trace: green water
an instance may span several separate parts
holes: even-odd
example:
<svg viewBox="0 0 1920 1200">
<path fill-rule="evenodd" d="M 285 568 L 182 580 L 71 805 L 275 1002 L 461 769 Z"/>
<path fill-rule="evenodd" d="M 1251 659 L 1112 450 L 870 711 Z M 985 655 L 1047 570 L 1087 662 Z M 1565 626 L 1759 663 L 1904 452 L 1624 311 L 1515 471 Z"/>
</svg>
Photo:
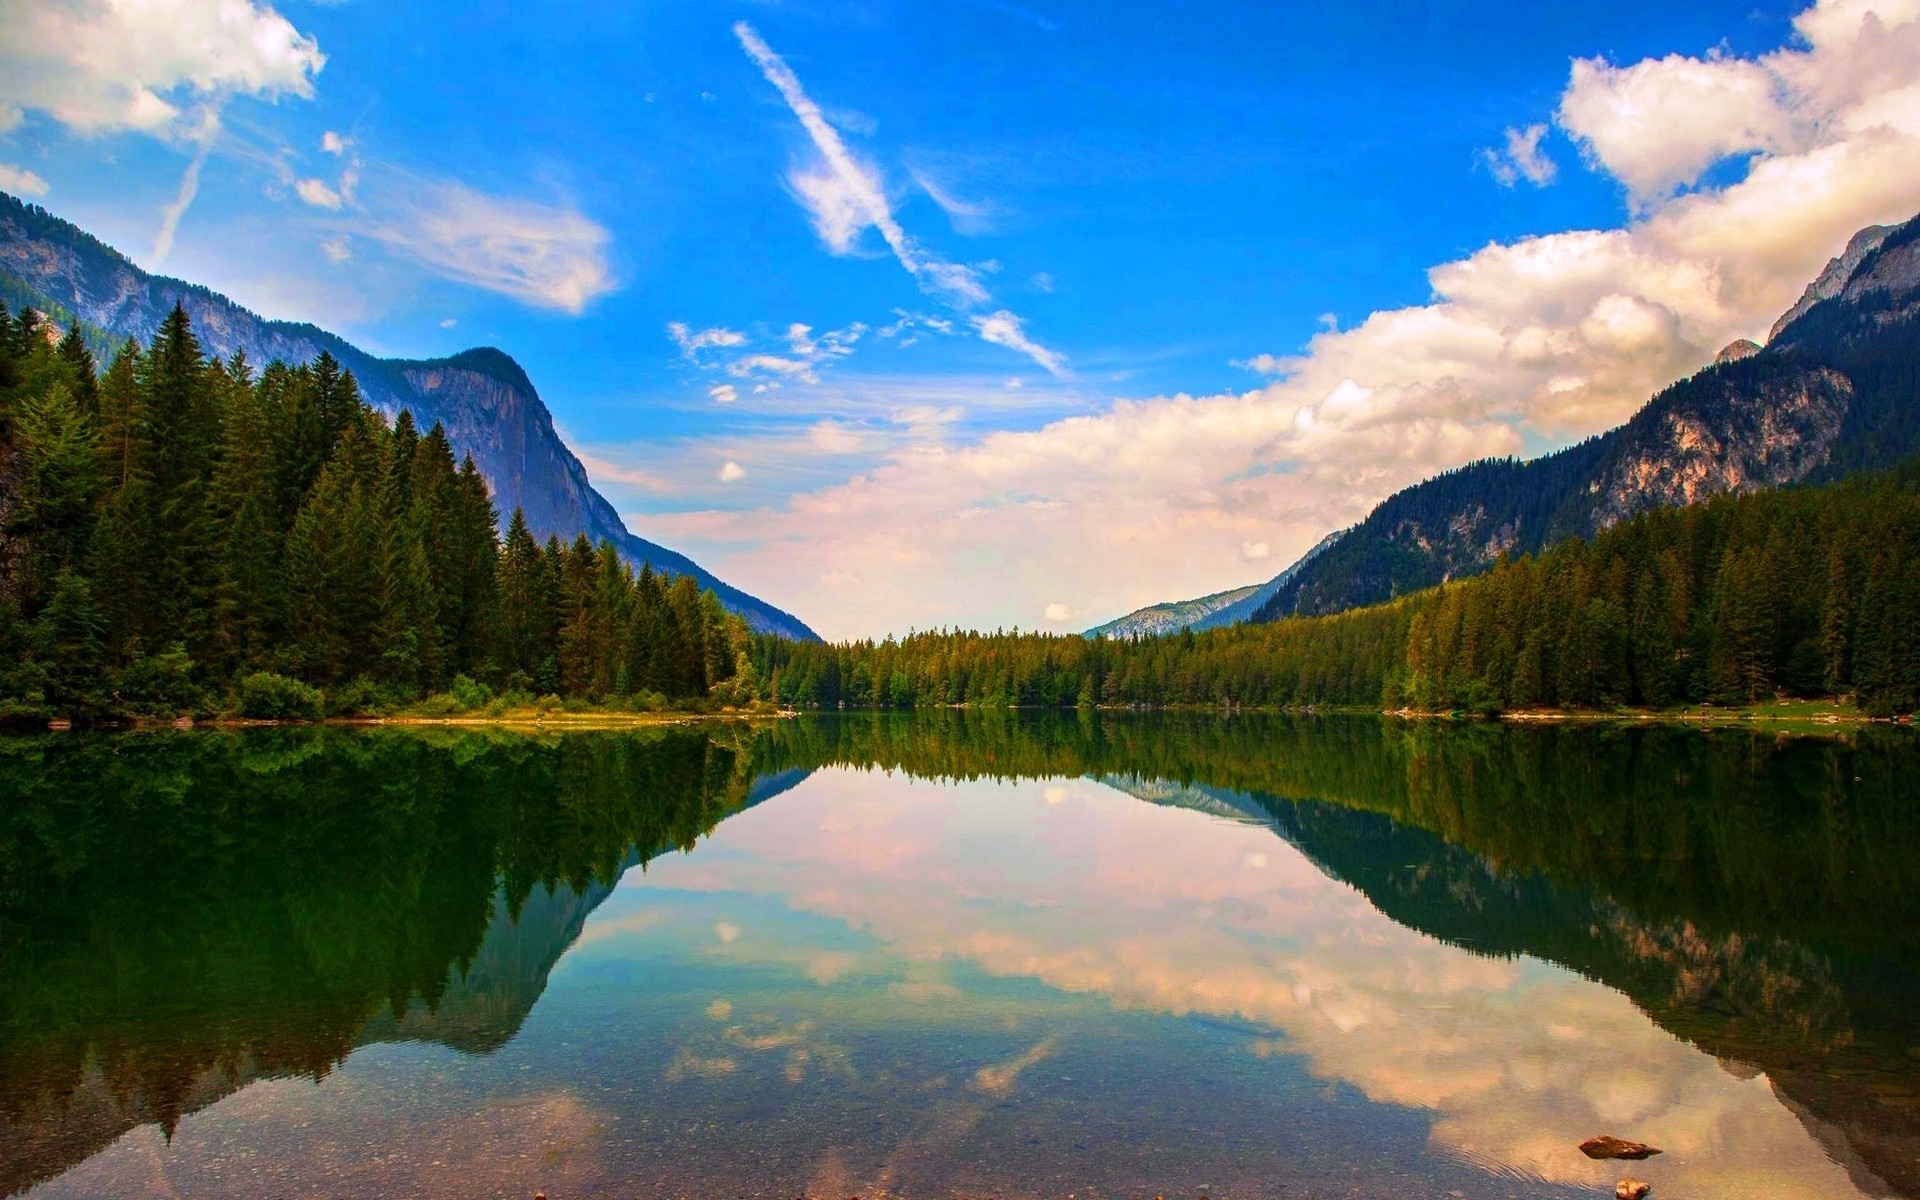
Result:
<svg viewBox="0 0 1920 1200">
<path fill-rule="evenodd" d="M 0 739 L 0 1195 L 574 1197 L 1544 1197 L 1609 1195 L 1623 1173 L 1652 1181 L 1656 1198 L 1920 1196 L 1920 743 L 1908 731 L 1874 728 L 1832 740 L 1669 729 L 1527 728 L 1350 720 L 943 714 L 806 719 L 766 727 L 527 736 L 503 732 L 277 730 Z M 1602 1132 L 1664 1147 L 1645 1164 L 1592 1163 L 1575 1147 Z"/>
</svg>

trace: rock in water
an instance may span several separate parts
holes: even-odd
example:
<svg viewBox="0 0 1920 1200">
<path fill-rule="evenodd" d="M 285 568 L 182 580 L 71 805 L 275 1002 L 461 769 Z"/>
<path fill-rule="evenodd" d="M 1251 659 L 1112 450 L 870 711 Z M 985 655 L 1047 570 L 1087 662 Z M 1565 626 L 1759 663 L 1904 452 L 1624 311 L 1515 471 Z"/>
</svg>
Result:
<svg viewBox="0 0 1920 1200">
<path fill-rule="evenodd" d="M 1580 1143 L 1579 1149 L 1588 1157 L 1594 1159 L 1619 1159 L 1642 1160 L 1661 1153 L 1659 1149 L 1640 1143 L 1626 1140 L 1609 1135 L 1601 1135 Z"/>
<path fill-rule="evenodd" d="M 1616 1200 L 1643 1200 L 1650 1195 L 1652 1190 L 1651 1185 L 1644 1181 L 1628 1177 L 1620 1180 L 1616 1186 Z"/>
</svg>

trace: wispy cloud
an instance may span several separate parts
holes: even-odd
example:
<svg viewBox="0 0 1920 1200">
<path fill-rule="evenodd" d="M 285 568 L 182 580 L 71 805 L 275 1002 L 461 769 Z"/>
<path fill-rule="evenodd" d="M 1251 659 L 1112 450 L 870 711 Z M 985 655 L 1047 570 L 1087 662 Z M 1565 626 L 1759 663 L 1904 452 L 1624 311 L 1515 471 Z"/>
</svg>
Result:
<svg viewBox="0 0 1920 1200">
<path fill-rule="evenodd" d="M 382 175 L 379 197 L 363 206 L 367 216 L 351 225 L 355 233 L 380 243 L 445 277 L 536 305 L 576 314 L 617 286 L 607 260 L 610 232 L 571 206 L 486 194 L 456 181 L 423 179 L 391 168 Z"/>
<path fill-rule="evenodd" d="M 687 359 L 697 361 L 701 352 L 710 349 L 736 347 L 745 344 L 746 336 L 742 333 L 722 327 L 714 327 L 695 331 L 684 322 L 670 322 L 667 326 L 667 331 Z"/>
<path fill-rule="evenodd" d="M 842 255 L 854 253 L 865 230 L 874 230 L 903 269 L 916 279 L 923 291 L 961 312 L 983 307 L 993 302 L 978 267 L 946 260 L 923 249 L 899 223 L 879 172 L 853 154 L 842 137 L 787 64 L 746 21 L 732 27 L 745 52 L 780 95 L 807 134 L 817 154 L 817 161 L 789 173 L 788 184 L 812 218 L 816 231 L 831 252 Z M 1025 353 L 1054 374 L 1064 370 L 1065 357 L 1022 336 L 1019 343 L 987 338 Z M 1005 329 L 1004 323 L 996 322 L 992 328 Z"/>
<path fill-rule="evenodd" d="M 992 313 L 971 318 L 971 323 L 983 341 L 1009 348 L 1024 354 L 1052 374 L 1058 376 L 1066 374 L 1064 358 L 1057 353 L 1035 342 L 1025 333 L 1021 318 L 1007 310 L 1003 309 Z"/>
<path fill-rule="evenodd" d="M 199 189 L 201 173 L 220 131 L 218 108 L 210 105 L 200 110 L 198 125 L 191 135 L 196 148 L 184 171 L 173 201 L 163 208 L 161 224 L 155 239 L 150 257 L 150 265 L 156 269 L 163 265 L 171 251 L 181 219 L 196 197 Z"/>
<path fill-rule="evenodd" d="M 1479 150 L 1478 160 L 1504 188 L 1513 188 L 1522 178 L 1536 187 L 1544 187 L 1553 182 L 1557 174 L 1557 164 L 1541 150 L 1541 143 L 1549 131 L 1545 123 L 1535 123 L 1522 130 L 1509 127 L 1505 130 L 1503 147 Z"/>
<path fill-rule="evenodd" d="M 816 336 L 813 326 L 799 322 L 789 323 L 781 334 L 756 336 L 723 327 L 696 330 L 683 322 L 669 322 L 668 332 L 688 362 L 706 371 L 723 371 L 733 378 L 745 380 L 792 380 L 811 384 L 819 382 L 818 367 L 848 355 L 870 329 L 860 322 Z M 709 395 L 724 403 L 739 399 L 734 385 L 725 384 L 709 389 Z"/>
</svg>

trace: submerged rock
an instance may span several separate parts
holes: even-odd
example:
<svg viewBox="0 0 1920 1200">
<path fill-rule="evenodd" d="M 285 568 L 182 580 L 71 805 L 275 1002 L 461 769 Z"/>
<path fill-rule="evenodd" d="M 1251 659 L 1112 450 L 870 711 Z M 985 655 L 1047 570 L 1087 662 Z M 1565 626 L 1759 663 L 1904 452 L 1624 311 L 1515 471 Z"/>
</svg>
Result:
<svg viewBox="0 0 1920 1200">
<path fill-rule="evenodd" d="M 1601 1135 L 1582 1142 L 1578 1148 L 1588 1157 L 1594 1159 L 1619 1159 L 1642 1160 L 1662 1152 L 1658 1149 L 1641 1143 L 1630 1141 L 1609 1135 Z"/>
<path fill-rule="evenodd" d="M 1643 1200 L 1650 1195 L 1652 1189 L 1651 1185 L 1644 1181 L 1628 1177 L 1620 1180 L 1616 1186 L 1616 1200 Z"/>
</svg>

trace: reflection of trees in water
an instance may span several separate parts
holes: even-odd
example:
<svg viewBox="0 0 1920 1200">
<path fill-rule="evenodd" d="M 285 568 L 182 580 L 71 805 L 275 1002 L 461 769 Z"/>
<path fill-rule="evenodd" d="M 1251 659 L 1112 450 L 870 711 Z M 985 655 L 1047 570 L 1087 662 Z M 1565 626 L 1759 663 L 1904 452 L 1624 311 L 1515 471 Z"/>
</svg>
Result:
<svg viewBox="0 0 1920 1200">
<path fill-rule="evenodd" d="M 256 1076 L 327 1073 L 355 1044 L 408 1037 L 484 1053 L 510 1040 L 592 908 L 631 863 L 694 842 L 727 815 L 830 764 L 951 778 L 1096 776 L 1148 798 L 1264 821 L 1398 922 L 1482 954 L 1549 958 L 1623 991 L 1664 1028 L 1731 1062 L 1762 1070 L 1805 1121 L 1862 1169 L 1920 1196 L 1914 1052 L 1920 993 L 1920 814 L 1908 802 L 1914 744 L 1888 730 L 1819 739 L 1634 727 L 1407 724 L 1377 720 L 945 711 L 789 721 L 715 739 L 695 730 L 564 735 L 322 730 L 39 739 L 0 744 L 0 987 L 0 1194 L 81 1159 L 138 1120 L 166 1126 Z"/>
<path fill-rule="evenodd" d="M 586 734 L 551 740 L 305 730 L 0 741 L 0 960 L 0 1195 L 79 1160 L 135 1122 L 154 1121 L 170 1132 L 181 1117 L 256 1077 L 327 1074 L 356 1044 L 396 1038 L 431 1039 L 474 1052 L 495 1049 L 513 1036 L 592 908 L 632 862 L 692 842 L 750 799 L 732 750 L 685 730 L 639 737 Z"/>
</svg>

